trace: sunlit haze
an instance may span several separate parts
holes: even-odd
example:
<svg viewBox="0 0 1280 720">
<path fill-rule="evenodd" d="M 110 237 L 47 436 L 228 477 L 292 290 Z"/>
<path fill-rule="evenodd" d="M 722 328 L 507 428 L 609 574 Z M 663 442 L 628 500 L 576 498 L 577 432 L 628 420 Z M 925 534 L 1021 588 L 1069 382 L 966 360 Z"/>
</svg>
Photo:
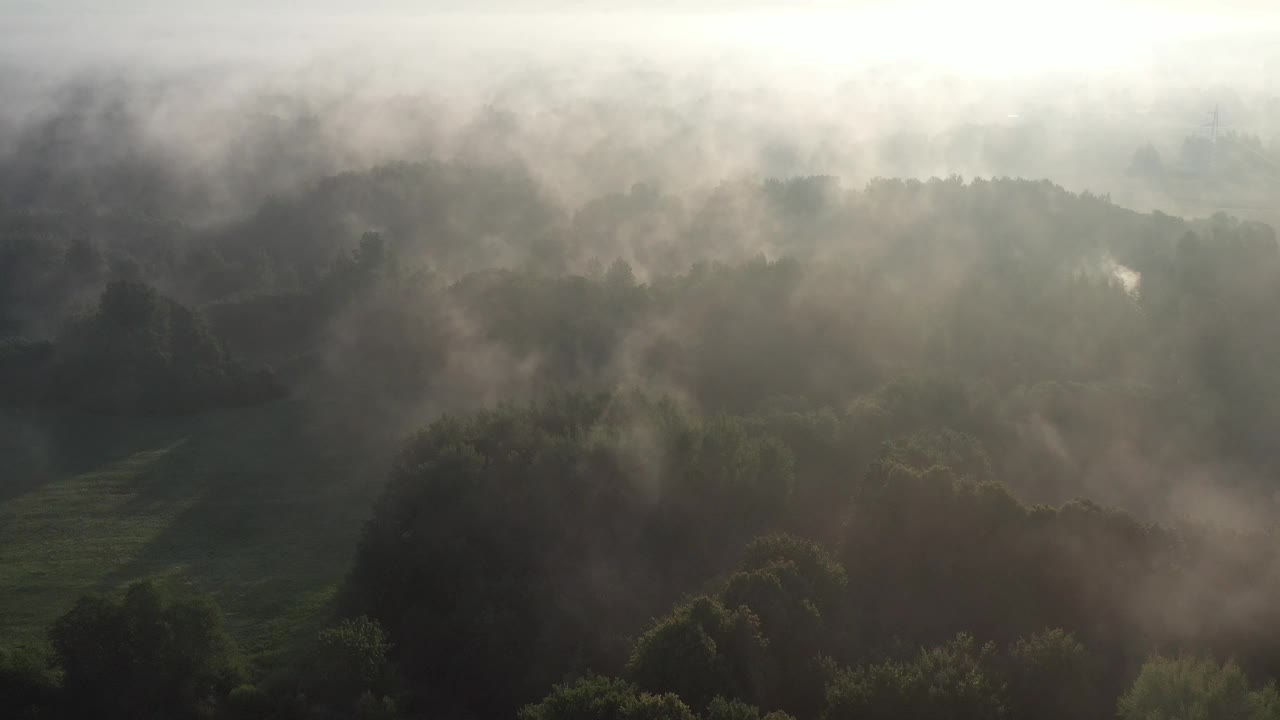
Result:
<svg viewBox="0 0 1280 720">
<path fill-rule="evenodd" d="M 57 720 L 1280 720 L 1280 0 L 0 0 L 0 719 Z"/>
</svg>

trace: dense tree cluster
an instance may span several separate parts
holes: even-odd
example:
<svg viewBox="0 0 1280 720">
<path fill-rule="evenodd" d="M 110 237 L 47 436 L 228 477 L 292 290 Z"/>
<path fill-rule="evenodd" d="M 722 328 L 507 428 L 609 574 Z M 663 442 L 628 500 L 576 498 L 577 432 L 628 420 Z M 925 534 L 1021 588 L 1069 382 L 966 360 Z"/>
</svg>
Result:
<svg viewBox="0 0 1280 720">
<path fill-rule="evenodd" d="M 91 717 L 113 720 L 180 719 L 253 720 L 390 720 L 399 717 L 394 694 L 400 691 L 399 676 L 387 657 L 390 645 L 382 627 L 364 617 L 343 620 L 323 630 L 301 648 L 289 664 L 270 673 L 252 672 L 225 629 L 220 611 L 210 598 L 187 591 L 175 593 L 148 583 L 134 583 L 119 597 L 93 595 L 84 597 L 48 630 L 50 657 L 29 651 L 0 652 L 0 715 L 23 720 L 68 720 Z M 256 675 L 260 684 L 248 683 Z"/>
<path fill-rule="evenodd" d="M 646 184 L 594 198 L 571 212 L 522 169 L 429 162 L 346 173 L 279 196 L 242 218 L 199 228 L 110 207 L 0 208 L 0 403 L 127 415 L 185 413 L 265 402 L 291 391 L 327 400 L 368 433 L 394 436 L 429 419 L 396 456 L 338 596 L 335 623 L 287 657 L 241 669 L 206 604 L 166 603 L 147 586 L 80 603 L 50 631 L 51 665 L 24 656 L 0 657 L 0 701 L 31 716 L 294 718 L 489 717 L 520 713 L 524 720 L 678 718 L 682 720 L 856 720 L 860 718 L 1089 718 L 1274 717 L 1275 688 L 1248 680 L 1280 677 L 1280 565 L 1271 520 L 1280 418 L 1280 335 L 1270 317 L 1280 298 L 1280 246 L 1271 227 L 1218 215 L 1195 221 L 1137 213 L 1039 181 L 878 180 L 855 192 L 826 177 L 731 183 L 678 197 Z M 1254 512 L 1230 531 L 1210 512 L 1186 522 L 1188 492 L 1228 499 Z M 1159 160 L 1144 152 L 1138 170 L 1155 173 Z"/>
<path fill-rule="evenodd" d="M 980 388 L 987 409 L 1004 420 L 1003 436 L 981 436 L 998 475 L 1034 497 L 1059 502 L 1081 493 L 1126 505 L 1150 495 L 1147 485 L 1207 464 L 1242 466 L 1237 478 L 1257 478 L 1279 462 L 1267 434 L 1280 416 L 1280 394 L 1270 387 L 1269 364 L 1280 352 L 1266 319 L 1280 292 L 1280 254 L 1271 228 L 1220 216 L 1196 223 L 1124 210 L 1096 197 L 1074 195 L 1048 184 L 1017 181 L 878 181 L 860 192 L 844 192 L 831 180 L 804 179 L 753 186 L 725 185 L 703 200 L 705 208 L 663 224 L 662 239 L 627 240 L 677 248 L 680 256 L 663 262 L 619 243 L 636 219 L 616 219 L 607 233 L 593 210 L 592 231 L 570 230 L 560 241 L 575 257 L 537 266 L 517 257 L 494 256 L 495 268 L 467 272 L 441 259 L 429 240 L 386 232 L 377 236 L 390 271 L 369 272 L 375 263 L 344 254 L 313 284 L 221 299 L 207 310 L 214 330 L 239 355 L 290 369 L 323 369 L 328 387 L 360 386 L 356 395 L 463 410 L 502 399 L 521 399 L 567 383 L 587 389 L 642 384 L 687 397 L 705 409 L 733 410 L 838 408 L 905 373 L 946 376 Z M 737 238 L 740 246 L 716 244 L 714 237 Z M 573 243 L 584 232 L 598 247 Z"/>
<path fill-rule="evenodd" d="M 215 605 L 197 596 L 169 598 L 150 583 L 132 585 L 121 598 L 90 596 L 83 598 L 48 630 L 52 655 L 47 665 L 31 654 L 17 654 L 0 660 L 0 712 L 16 718 L 207 718 L 235 684 L 243 670 Z"/>
<path fill-rule="evenodd" d="M 95 312 L 70 319 L 55 343 L 6 340 L 0 351 L 0 399 L 29 404 L 54 403 L 102 413 L 130 414 L 194 412 L 214 407 L 252 404 L 280 396 L 284 391 L 268 368 L 252 372 L 232 360 L 198 314 L 137 281 L 117 280 L 107 284 Z"/>
<path fill-rule="evenodd" d="M 348 607 L 379 620 L 397 640 L 396 654 L 406 676 L 468 706 L 510 710 L 572 669 L 547 660 L 561 657 L 573 667 L 611 669 L 625 648 L 624 635 L 686 588 L 717 571 L 751 535 L 765 529 L 786 505 L 791 458 L 784 447 L 735 417 L 702 422 L 678 412 L 670 403 L 608 396 L 573 396 L 530 406 L 442 420 L 410 440 L 362 541 L 348 587 Z"/>
<path fill-rule="evenodd" d="M 1124 513 L 1081 500 L 1054 507 L 1024 505 L 991 479 L 986 454 L 973 438 L 951 430 L 908 432 L 884 444 L 863 473 L 832 482 L 791 461 L 804 449 L 770 433 L 771 416 L 686 419 L 663 403 L 616 397 L 567 397 L 549 403 L 440 421 L 409 444 L 365 534 L 347 589 L 351 612 L 366 612 L 387 624 L 410 682 L 471 708 L 513 708 L 565 674 L 593 671 L 625 675 L 647 693 L 674 693 L 696 712 L 718 696 L 806 718 L 822 713 L 828 662 L 875 668 L 840 676 L 846 704 L 871 691 L 913 697 L 911 674 L 979 652 L 956 645 L 920 660 L 923 666 L 873 665 L 876 658 L 907 648 L 943 646 L 961 632 L 1009 645 L 1000 665 L 997 696 L 981 695 L 970 717 L 1036 716 L 1026 695 L 1072 688 L 1057 701 L 1082 717 L 1106 711 L 1153 647 L 1237 656 L 1247 667 L 1270 676 L 1280 671 L 1274 606 L 1250 599 L 1279 597 L 1274 536 L 1144 524 Z M 835 525 L 807 524 L 805 505 L 826 508 Z M 829 544 L 778 534 L 747 543 L 749 535 L 790 528 Z M 641 632 L 645 619 L 673 601 L 680 604 Z M 859 433 L 834 419 L 837 439 Z M 915 402 L 937 400 L 917 388 Z M 1066 628 L 1077 640 L 1042 629 Z M 1035 673 L 1061 673 L 1051 683 Z M 841 710 L 850 718 L 872 710 Z M 848 450 L 839 440 L 826 453 Z M 634 636 L 630 650 L 616 639 Z"/>
<path fill-rule="evenodd" d="M 1212 660 L 1188 655 L 1173 657 L 1155 656 L 1144 665 L 1133 685 L 1119 701 L 1119 716 L 1121 720 L 1177 718 L 1238 718 L 1242 720 L 1270 720 L 1280 716 L 1280 697 L 1273 681 L 1258 689 L 1251 689 L 1249 679 L 1234 662 L 1220 664 Z"/>
<path fill-rule="evenodd" d="M 1270 199 L 1280 187 L 1280 168 L 1275 147 L 1267 147 L 1260 136 L 1231 130 L 1211 134 L 1199 133 L 1185 137 L 1177 148 L 1167 148 L 1165 154 L 1149 143 L 1135 150 L 1128 168 L 1129 176 L 1140 180 L 1147 186 L 1162 193 L 1171 199 L 1199 203 L 1211 198 L 1244 209 L 1270 213 Z"/>
</svg>

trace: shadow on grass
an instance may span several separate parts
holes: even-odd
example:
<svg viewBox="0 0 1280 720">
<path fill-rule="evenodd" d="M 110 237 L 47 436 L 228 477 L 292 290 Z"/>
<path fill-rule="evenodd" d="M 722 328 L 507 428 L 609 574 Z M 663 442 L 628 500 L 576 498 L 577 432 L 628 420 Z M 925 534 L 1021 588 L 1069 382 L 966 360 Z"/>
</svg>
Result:
<svg viewBox="0 0 1280 720">
<path fill-rule="evenodd" d="M 83 414 L 46 411 L 2 411 L 0 415 L 0 466 L 6 469 L 0 476 L 0 502 L 22 495 L 58 478 L 91 472 L 129 459 L 141 453 L 169 447 L 183 439 L 192 430 L 193 418 L 135 420 Z"/>
<path fill-rule="evenodd" d="M 143 514 L 181 502 L 191 503 L 130 560 L 99 580 L 99 590 L 110 591 L 143 577 L 179 577 L 199 591 L 211 593 L 226 614 L 228 625 L 241 643 L 256 653 L 275 652 L 280 637 L 308 624 L 301 606 L 329 607 L 315 601 L 318 592 L 331 595 L 348 570 L 362 526 L 381 487 L 394 435 L 373 442 L 359 441 L 339 424 L 320 422 L 315 408 L 290 400 L 274 406 L 218 413 L 205 419 L 208 424 L 175 445 L 140 474 L 128 512 Z"/>
<path fill-rule="evenodd" d="M 349 567 L 362 526 L 383 484 L 389 463 L 407 428 L 394 420 L 376 419 L 341 400 L 291 398 L 260 406 L 177 418 L 122 418 L 46 413 L 0 413 L 0 505 L 45 486 L 69 501 L 67 515 L 40 521 L 59 527 L 79 527 L 76 507 L 86 501 L 81 491 L 104 492 L 119 500 L 103 518 L 112 533 L 92 542 L 106 543 L 103 566 L 64 558 L 53 564 L 34 558 L 28 581 L 40 596 L 11 604 L 34 620 L 56 606 L 69 606 L 80 593 L 91 590 L 113 592 L 138 579 L 153 578 L 212 594 L 226 614 L 227 624 L 247 652 L 265 656 L 282 651 L 288 640 L 317 628 L 332 613 L 332 599 Z M 118 544 L 150 527 L 156 530 L 135 546 Z M 34 497 L 38 513 L 58 512 Z"/>
</svg>

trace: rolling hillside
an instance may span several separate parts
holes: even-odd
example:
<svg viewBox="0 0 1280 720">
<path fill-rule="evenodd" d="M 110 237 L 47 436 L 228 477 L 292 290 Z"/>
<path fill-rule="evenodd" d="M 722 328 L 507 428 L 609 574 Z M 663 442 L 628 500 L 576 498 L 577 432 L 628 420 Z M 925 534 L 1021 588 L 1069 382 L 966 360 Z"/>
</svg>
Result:
<svg viewBox="0 0 1280 720">
<path fill-rule="evenodd" d="M 0 585 L 8 589 L 0 598 L 0 637 L 13 644 L 36 642 L 45 627 L 85 592 L 115 590 L 143 577 L 211 592 L 227 611 L 227 623 L 244 648 L 257 654 L 274 649 L 324 608 L 345 572 L 370 501 L 379 488 L 386 453 L 356 442 L 354 433 L 318 424 L 341 413 L 316 412 L 315 401 L 286 400 L 263 406 L 175 419 L 132 419 L 11 412 L 0 415 L 0 466 L 7 468 L 0 486 Z"/>
</svg>

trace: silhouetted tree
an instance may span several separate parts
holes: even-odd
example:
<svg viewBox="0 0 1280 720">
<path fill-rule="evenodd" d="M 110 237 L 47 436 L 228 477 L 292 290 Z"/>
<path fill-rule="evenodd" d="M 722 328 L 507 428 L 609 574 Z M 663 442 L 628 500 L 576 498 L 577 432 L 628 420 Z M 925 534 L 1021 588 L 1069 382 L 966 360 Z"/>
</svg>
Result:
<svg viewBox="0 0 1280 720">
<path fill-rule="evenodd" d="M 163 719 L 203 717 L 236 682 L 240 674 L 231 641 L 222 628 L 220 614 L 210 601 L 194 598 L 167 602 L 153 585 L 141 583 L 130 586 L 121 600 L 99 597 L 84 597 L 49 630 L 50 641 L 63 674 L 64 696 L 67 711 L 79 717 Z"/>
</svg>

